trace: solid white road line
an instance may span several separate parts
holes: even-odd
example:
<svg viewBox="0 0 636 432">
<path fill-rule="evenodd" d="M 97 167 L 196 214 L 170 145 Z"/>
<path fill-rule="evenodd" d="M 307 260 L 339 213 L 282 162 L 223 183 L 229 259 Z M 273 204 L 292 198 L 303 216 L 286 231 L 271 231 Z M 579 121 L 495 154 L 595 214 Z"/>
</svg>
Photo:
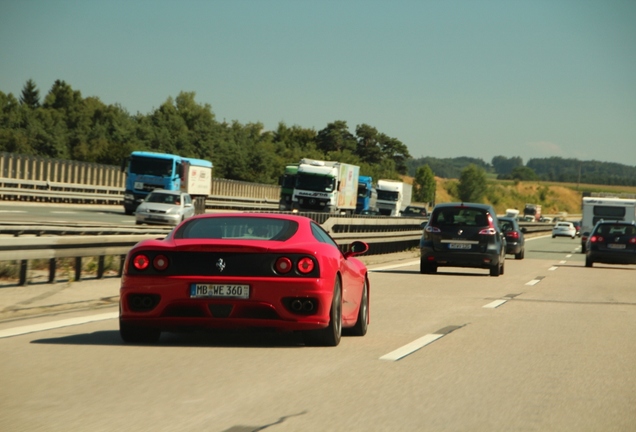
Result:
<svg viewBox="0 0 636 432">
<path fill-rule="evenodd" d="M 428 334 L 406 345 L 380 357 L 380 360 L 396 361 L 416 351 L 440 338 L 444 336 L 444 334 Z"/>
<path fill-rule="evenodd" d="M 100 321 L 118 318 L 120 312 L 110 312 L 101 314 L 62 320 L 12 328 L 3 330 L 0 330 L 0 338 L 4 338 L 9 337 L 31 333 L 44 331 L 59 328 L 84 324 L 92 322 Z"/>
<path fill-rule="evenodd" d="M 385 266 L 371 269 L 370 267 L 369 271 L 381 271 L 396 268 L 402 267 L 415 265 L 420 263 L 419 259 L 416 261 L 410 261 L 405 263 L 397 264 L 389 266 Z"/>
<path fill-rule="evenodd" d="M 503 304 L 507 302 L 507 300 L 497 300 L 483 306 L 483 308 L 496 308 Z"/>
</svg>

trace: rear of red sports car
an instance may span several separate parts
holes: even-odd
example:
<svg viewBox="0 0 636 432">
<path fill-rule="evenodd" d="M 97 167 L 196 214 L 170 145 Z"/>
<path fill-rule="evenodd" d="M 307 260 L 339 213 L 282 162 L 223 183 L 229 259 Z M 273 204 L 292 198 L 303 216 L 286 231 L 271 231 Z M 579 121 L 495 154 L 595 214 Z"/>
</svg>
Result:
<svg viewBox="0 0 636 432">
<path fill-rule="evenodd" d="M 120 294 L 120 332 L 124 340 L 130 342 L 155 342 L 162 332 L 207 328 L 266 328 L 285 331 L 324 332 L 327 328 L 328 340 L 323 344 L 332 345 L 339 343 L 341 326 L 355 326 L 362 304 L 365 309 L 364 320 L 368 321 L 368 293 L 363 297 L 363 291 L 368 289 L 365 266 L 357 259 L 342 254 L 337 247 L 321 236 L 328 236 L 317 224 L 304 217 L 255 214 L 203 215 L 185 221 L 164 240 L 147 240 L 136 245 L 129 253 L 125 263 Z M 352 311 L 341 307 L 349 302 L 358 306 Z M 342 299 L 343 292 L 355 298 Z M 333 326 L 334 318 L 340 324 Z"/>
</svg>

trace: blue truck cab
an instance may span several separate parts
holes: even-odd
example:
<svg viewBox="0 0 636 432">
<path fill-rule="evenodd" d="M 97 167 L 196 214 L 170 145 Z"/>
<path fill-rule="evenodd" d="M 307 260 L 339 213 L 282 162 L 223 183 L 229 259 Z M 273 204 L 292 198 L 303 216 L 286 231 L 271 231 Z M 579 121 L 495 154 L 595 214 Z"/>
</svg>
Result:
<svg viewBox="0 0 636 432">
<path fill-rule="evenodd" d="M 356 209 L 355 213 L 358 214 L 362 213 L 364 211 L 377 211 L 376 201 L 377 199 L 377 192 L 374 186 L 372 177 L 368 176 L 359 176 L 358 181 L 358 191 Z"/>
</svg>

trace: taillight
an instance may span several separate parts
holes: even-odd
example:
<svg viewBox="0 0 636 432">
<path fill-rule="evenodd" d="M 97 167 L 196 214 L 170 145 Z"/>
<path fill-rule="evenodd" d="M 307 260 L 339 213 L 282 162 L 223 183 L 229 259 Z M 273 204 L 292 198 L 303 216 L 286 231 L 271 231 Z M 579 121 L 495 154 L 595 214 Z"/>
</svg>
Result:
<svg viewBox="0 0 636 432">
<path fill-rule="evenodd" d="M 311 258 L 307 257 L 303 257 L 298 261 L 297 268 L 300 273 L 305 274 L 312 272 L 315 266 L 314 262 Z"/>
<path fill-rule="evenodd" d="M 275 270 L 280 274 L 285 274 L 291 271 L 292 269 L 292 263 L 290 259 L 285 257 L 281 257 L 276 260 L 275 265 Z"/>
<path fill-rule="evenodd" d="M 482 235 L 495 235 L 496 233 L 496 232 L 495 228 L 489 227 L 491 228 L 486 228 L 479 231 L 479 234 Z"/>
<path fill-rule="evenodd" d="M 513 231 L 508 233 L 507 232 L 506 237 L 508 237 L 514 239 L 518 239 L 519 237 L 519 233 L 515 231 Z"/>
<path fill-rule="evenodd" d="M 601 236 L 596 236 L 594 235 L 590 237 L 589 241 L 592 243 L 600 242 L 604 242 L 604 238 Z"/>
<path fill-rule="evenodd" d="M 441 233 L 441 230 L 438 228 L 433 226 L 427 225 L 425 228 L 425 232 L 432 233 Z"/>
<path fill-rule="evenodd" d="M 137 255 L 133 258 L 133 265 L 136 269 L 141 271 L 144 270 L 149 266 L 150 262 L 149 258 L 145 255 L 141 254 Z"/>
<path fill-rule="evenodd" d="M 157 255 L 153 260 L 153 266 L 156 270 L 161 271 L 165 270 L 168 266 L 169 263 L 167 257 L 163 255 Z"/>
<path fill-rule="evenodd" d="M 632 237 L 629 239 L 629 243 L 632 244 L 636 244 L 636 237 Z"/>
</svg>

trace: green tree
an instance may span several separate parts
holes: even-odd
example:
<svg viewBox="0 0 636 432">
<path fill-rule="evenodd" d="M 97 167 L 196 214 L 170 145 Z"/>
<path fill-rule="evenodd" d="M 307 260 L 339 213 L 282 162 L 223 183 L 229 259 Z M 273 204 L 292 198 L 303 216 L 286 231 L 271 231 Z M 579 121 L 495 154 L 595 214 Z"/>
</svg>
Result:
<svg viewBox="0 0 636 432">
<path fill-rule="evenodd" d="M 523 160 L 519 157 L 515 157 L 509 158 L 502 156 L 495 156 L 492 160 L 492 165 L 496 173 L 503 176 L 510 174 L 514 169 L 523 166 Z"/>
<path fill-rule="evenodd" d="M 538 179 L 538 177 L 532 168 L 524 166 L 517 166 L 511 171 L 510 176 L 513 179 L 523 181 L 534 181 Z"/>
<path fill-rule="evenodd" d="M 417 170 L 413 184 L 413 198 L 415 202 L 430 203 L 435 201 L 436 182 L 433 171 L 431 169 L 428 165 L 422 165 Z"/>
<path fill-rule="evenodd" d="M 37 109 L 40 105 L 40 100 L 39 91 L 35 83 L 31 78 L 24 85 L 20 99 L 20 103 L 32 109 Z"/>
<path fill-rule="evenodd" d="M 487 190 L 487 183 L 486 172 L 481 168 L 473 164 L 469 164 L 461 173 L 457 189 L 459 198 L 463 202 L 482 202 Z"/>
<path fill-rule="evenodd" d="M 336 121 L 331 123 L 330 123 L 323 129 L 318 132 L 316 139 L 317 147 L 322 153 L 326 155 L 330 152 L 341 151 L 348 150 L 352 152 L 356 151 L 357 142 L 354 136 L 349 131 L 346 121 Z"/>
<path fill-rule="evenodd" d="M 383 158 L 383 153 L 378 140 L 379 136 L 377 129 L 365 124 L 356 126 L 357 143 L 356 152 L 362 162 L 365 162 L 371 164 L 378 164 Z"/>
</svg>

